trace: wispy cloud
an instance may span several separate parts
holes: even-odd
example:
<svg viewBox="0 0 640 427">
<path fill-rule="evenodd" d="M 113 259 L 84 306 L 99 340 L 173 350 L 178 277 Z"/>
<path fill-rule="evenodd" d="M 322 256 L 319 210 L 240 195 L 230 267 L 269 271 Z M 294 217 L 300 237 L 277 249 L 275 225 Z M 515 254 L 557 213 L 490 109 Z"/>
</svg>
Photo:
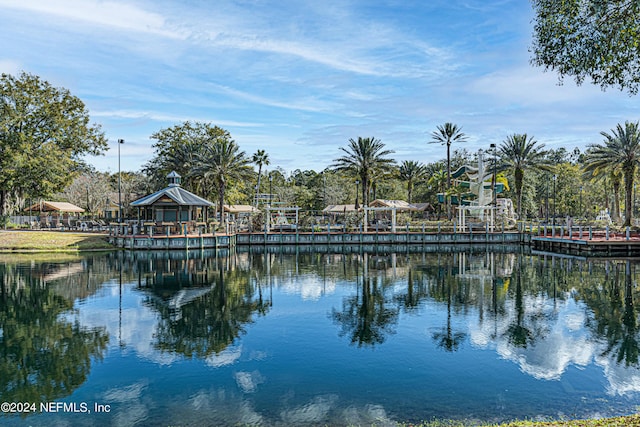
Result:
<svg viewBox="0 0 640 427">
<path fill-rule="evenodd" d="M 13 0 L 0 0 L 0 7 L 22 10 L 34 13 L 51 15 L 84 23 L 138 32 L 146 32 L 172 38 L 186 38 L 186 33 L 170 29 L 165 18 L 160 14 L 148 11 L 127 2 L 91 0 L 31 0 L 27 1 Z"/>
</svg>

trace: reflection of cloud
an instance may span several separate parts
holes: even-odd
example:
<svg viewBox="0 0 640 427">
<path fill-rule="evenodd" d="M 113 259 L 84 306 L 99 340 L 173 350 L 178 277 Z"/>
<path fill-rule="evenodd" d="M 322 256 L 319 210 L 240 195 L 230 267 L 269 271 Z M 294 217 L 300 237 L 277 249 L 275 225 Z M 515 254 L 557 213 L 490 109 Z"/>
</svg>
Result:
<svg viewBox="0 0 640 427">
<path fill-rule="evenodd" d="M 264 423 L 263 416 L 255 411 L 249 402 L 244 401 L 239 397 L 233 395 L 222 390 L 202 390 L 189 398 L 187 405 L 177 404 L 175 410 L 171 412 L 173 417 L 172 421 L 166 424 L 187 425 L 259 425 Z M 197 415 L 198 418 L 193 418 Z"/>
<path fill-rule="evenodd" d="M 265 382 L 265 378 L 257 371 L 249 372 L 245 372 L 241 371 L 234 374 L 235 379 L 238 386 L 244 393 L 253 393 L 257 391 L 258 385 Z"/>
<path fill-rule="evenodd" d="M 330 395 L 328 396 L 318 396 L 308 403 L 293 409 L 283 410 L 280 415 L 281 415 L 282 421 L 289 425 L 296 425 L 312 423 L 319 423 L 326 420 L 328 414 L 339 398 L 335 395 Z"/>
<path fill-rule="evenodd" d="M 128 386 L 109 389 L 102 395 L 103 403 L 111 404 L 116 403 L 121 405 L 114 418 L 114 425 L 123 426 L 133 426 L 147 419 L 149 414 L 149 409 L 141 403 L 141 397 L 147 387 L 146 383 L 139 382 Z"/>
<path fill-rule="evenodd" d="M 508 327 L 516 322 L 517 314 L 516 309 L 513 303 L 505 304 L 506 315 L 497 325 L 492 322 L 485 322 L 480 325 L 470 324 L 470 335 L 472 344 L 479 347 L 487 347 L 494 340 L 497 353 L 505 359 L 510 360 L 518 364 L 521 371 L 537 379 L 556 380 L 560 378 L 569 365 L 587 366 L 596 352 L 595 345 L 589 338 L 586 325 L 587 318 L 582 307 L 572 299 L 556 302 L 554 307 L 553 301 L 530 297 L 524 297 L 525 315 L 522 325 L 533 330 L 537 327 L 526 314 L 533 313 L 543 317 L 538 321 L 549 331 L 542 336 L 538 336 L 534 342 L 523 348 L 515 346 L 510 342 Z"/>
<path fill-rule="evenodd" d="M 603 367 L 604 373 L 608 382 L 607 393 L 611 395 L 618 395 L 622 396 L 628 394 L 640 392 L 640 369 L 637 367 L 633 368 L 627 367 L 622 363 L 617 363 L 615 352 L 605 356 L 596 357 L 596 363 Z M 599 352 L 601 355 L 604 350 L 604 344 L 602 348 Z"/>
<path fill-rule="evenodd" d="M 283 282 L 280 289 L 289 294 L 300 294 L 303 300 L 317 300 L 324 295 L 334 293 L 336 288 L 335 281 L 312 275 L 302 275 Z"/>
<path fill-rule="evenodd" d="M 242 351 L 242 346 L 235 347 L 230 346 L 217 354 L 213 354 L 209 356 L 205 359 L 205 363 L 210 366 L 218 368 L 219 367 L 230 365 L 236 362 L 240 358 Z"/>
<path fill-rule="evenodd" d="M 395 426 L 399 425 L 388 417 L 383 407 L 379 405 L 373 405 L 369 404 L 364 406 L 363 410 L 358 410 L 358 408 L 351 406 L 345 409 L 342 413 L 345 423 L 349 425 L 365 425 L 388 426 Z"/>
</svg>

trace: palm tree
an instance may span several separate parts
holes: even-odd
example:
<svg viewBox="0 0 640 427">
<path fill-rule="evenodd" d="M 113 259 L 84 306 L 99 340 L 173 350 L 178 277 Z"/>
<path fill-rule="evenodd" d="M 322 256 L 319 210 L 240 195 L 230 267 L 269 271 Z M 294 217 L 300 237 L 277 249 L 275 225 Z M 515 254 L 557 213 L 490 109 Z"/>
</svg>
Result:
<svg viewBox="0 0 640 427">
<path fill-rule="evenodd" d="M 251 161 L 246 157 L 245 152 L 239 150 L 238 145 L 231 139 L 228 133 L 223 136 L 217 137 L 212 141 L 202 146 L 202 150 L 198 154 L 192 174 L 194 176 L 206 181 L 210 181 L 216 189 L 218 194 L 218 211 L 220 214 L 220 222 L 224 223 L 224 217 L 223 212 L 225 193 L 229 184 L 233 181 L 247 180 L 251 178 L 252 174 L 252 169 L 249 165 Z"/>
<path fill-rule="evenodd" d="M 440 143 L 447 146 L 447 185 L 446 190 L 448 191 L 451 185 L 451 170 L 450 147 L 453 142 L 463 142 L 467 140 L 466 135 L 462 132 L 462 128 L 455 124 L 448 122 L 443 125 L 438 126 L 436 131 L 432 132 L 431 136 L 433 139 L 429 143 Z M 447 198 L 447 208 L 449 219 L 451 219 L 451 211 Z"/>
<path fill-rule="evenodd" d="M 395 151 L 384 149 L 385 145 L 380 140 L 373 138 L 366 138 L 358 137 L 358 140 L 350 139 L 347 148 L 342 147 L 339 149 L 346 154 L 341 157 L 335 159 L 332 166 L 335 170 L 347 172 L 360 179 L 362 186 L 362 198 L 364 206 L 368 206 L 369 200 L 369 192 L 372 178 L 375 174 L 390 171 L 395 163 L 393 159 L 386 157 Z"/>
<path fill-rule="evenodd" d="M 417 181 L 424 178 L 426 173 L 426 167 L 419 162 L 411 160 L 412 161 L 403 161 L 399 168 L 399 178 L 403 181 L 407 181 L 408 204 L 412 202 L 412 192 L 414 184 Z"/>
<path fill-rule="evenodd" d="M 527 169 L 535 169 L 543 171 L 550 171 L 552 168 L 547 156 L 548 151 L 543 150 L 545 144 L 540 144 L 532 137 L 527 136 L 527 134 L 514 134 L 507 137 L 499 148 L 500 155 L 503 168 L 512 169 L 515 179 L 515 190 L 517 198 L 517 206 L 518 218 L 522 218 L 522 192 L 524 181 L 524 174 Z"/>
<path fill-rule="evenodd" d="M 632 219 L 632 200 L 634 177 L 640 161 L 640 136 L 639 123 L 626 121 L 624 127 L 620 124 L 617 125 L 616 129 L 612 129 L 612 135 L 601 131 L 601 135 L 605 138 L 604 145 L 596 144 L 592 144 L 588 147 L 591 149 L 586 159 L 586 164 L 585 171 L 591 171 L 613 167 L 621 169 L 624 178 L 625 194 L 625 220 L 623 226 L 630 226 Z"/>
<path fill-rule="evenodd" d="M 257 207 L 258 201 L 258 193 L 260 189 L 261 174 L 261 170 L 263 165 L 269 165 L 270 163 L 268 155 L 264 150 L 257 150 L 252 157 L 252 162 L 257 165 L 259 169 L 258 172 L 258 177 L 257 181 L 256 190 L 255 204 Z"/>
</svg>

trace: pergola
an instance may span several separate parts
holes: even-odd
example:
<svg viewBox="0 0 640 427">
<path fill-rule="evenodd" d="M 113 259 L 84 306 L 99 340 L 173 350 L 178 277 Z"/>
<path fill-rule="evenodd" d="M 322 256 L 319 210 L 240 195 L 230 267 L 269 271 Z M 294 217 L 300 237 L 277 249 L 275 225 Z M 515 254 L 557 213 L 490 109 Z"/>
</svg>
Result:
<svg viewBox="0 0 640 427">
<path fill-rule="evenodd" d="M 169 182 L 168 187 L 132 202 L 130 206 L 138 208 L 138 219 L 143 221 L 144 226 L 155 226 L 172 227 L 177 230 L 182 230 L 185 225 L 189 230 L 193 230 L 197 226 L 206 226 L 208 218 L 207 208 L 213 206 L 213 203 L 194 194 L 180 187 L 180 176 L 174 171 L 167 175 Z"/>
</svg>

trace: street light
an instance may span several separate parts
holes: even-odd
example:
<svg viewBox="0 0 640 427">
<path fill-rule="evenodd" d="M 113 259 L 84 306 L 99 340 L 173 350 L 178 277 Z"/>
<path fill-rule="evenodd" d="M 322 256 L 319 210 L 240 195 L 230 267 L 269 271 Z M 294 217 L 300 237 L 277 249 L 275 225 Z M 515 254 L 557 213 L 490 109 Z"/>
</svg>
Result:
<svg viewBox="0 0 640 427">
<path fill-rule="evenodd" d="M 556 200 L 556 187 L 557 175 L 554 174 L 553 177 L 553 226 L 555 226 L 556 208 L 557 203 Z"/>
<path fill-rule="evenodd" d="M 357 179 L 355 182 L 356 184 L 356 193 L 355 206 L 355 210 L 358 210 L 359 208 L 358 196 L 360 180 Z"/>
<path fill-rule="evenodd" d="M 495 143 L 490 143 L 490 148 L 493 152 L 493 166 L 492 187 L 492 203 L 496 208 L 497 206 L 497 200 L 496 179 L 496 158 L 497 154 L 496 145 Z"/>
<path fill-rule="evenodd" d="M 271 206 L 272 198 L 272 185 L 273 177 L 270 171 L 269 176 L 269 206 Z"/>
<path fill-rule="evenodd" d="M 124 143 L 124 139 L 118 139 L 118 223 L 120 224 L 122 221 L 122 210 L 121 189 L 121 174 L 120 151 L 120 145 Z"/>
</svg>

